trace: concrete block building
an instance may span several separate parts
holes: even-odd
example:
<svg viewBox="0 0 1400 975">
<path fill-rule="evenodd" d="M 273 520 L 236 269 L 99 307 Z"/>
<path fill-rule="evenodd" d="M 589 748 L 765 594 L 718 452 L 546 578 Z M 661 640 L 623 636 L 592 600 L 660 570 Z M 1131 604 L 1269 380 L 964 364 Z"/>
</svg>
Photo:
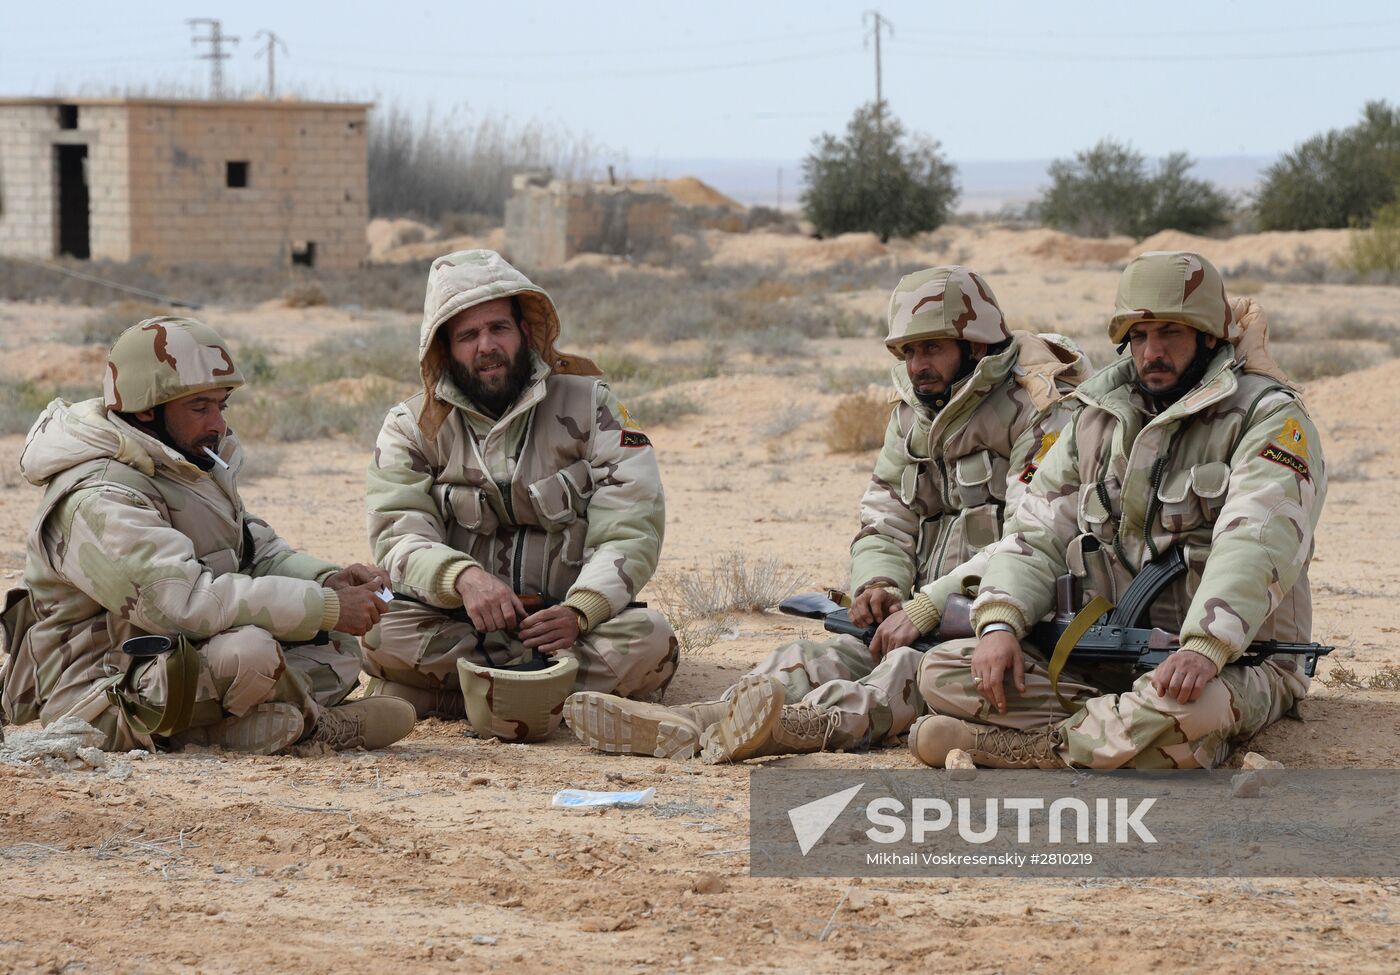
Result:
<svg viewBox="0 0 1400 975">
<path fill-rule="evenodd" d="M 581 253 L 598 253 L 624 256 L 651 263 L 668 263 L 672 254 L 673 201 L 662 193 L 642 192 L 623 187 L 550 179 L 522 173 L 513 178 L 512 197 L 507 201 L 505 216 L 506 247 L 512 260 L 532 269 L 555 267 Z"/>
<path fill-rule="evenodd" d="M 124 261 L 144 257 L 163 264 L 201 263 L 264 266 L 356 267 L 365 260 L 368 211 L 366 104 L 287 101 L 207 101 L 133 98 L 106 99 L 0 98 L 0 255 L 46 258 L 63 255 Z"/>
</svg>

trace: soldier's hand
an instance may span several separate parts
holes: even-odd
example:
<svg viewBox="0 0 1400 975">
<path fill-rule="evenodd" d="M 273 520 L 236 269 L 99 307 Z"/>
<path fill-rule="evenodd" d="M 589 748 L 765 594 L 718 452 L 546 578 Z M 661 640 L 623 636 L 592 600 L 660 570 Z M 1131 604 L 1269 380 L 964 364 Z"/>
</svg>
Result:
<svg viewBox="0 0 1400 975">
<path fill-rule="evenodd" d="M 543 609 L 525 618 L 520 627 L 519 637 L 526 646 L 548 655 L 570 648 L 577 643 L 580 635 L 580 617 L 577 611 L 566 605 L 560 604 Z"/>
<path fill-rule="evenodd" d="M 347 586 L 336 590 L 340 605 L 340 612 L 335 626 L 336 630 L 360 637 L 377 623 L 387 606 L 376 594 L 382 588 L 377 580 L 358 586 Z"/>
<path fill-rule="evenodd" d="M 887 653 L 901 646 L 909 646 L 922 634 L 903 610 L 899 609 L 887 616 L 879 626 L 870 644 L 870 651 L 873 658 L 877 660 L 882 659 Z"/>
<path fill-rule="evenodd" d="M 354 563 L 343 568 L 327 577 L 322 585 L 337 591 L 349 587 L 377 583 L 377 591 L 386 588 L 393 588 L 388 572 L 374 565 L 362 563 Z"/>
<path fill-rule="evenodd" d="M 866 627 L 882 623 L 892 612 L 899 610 L 902 604 L 901 600 L 888 590 L 877 586 L 866 589 L 853 601 L 848 613 L 849 618 L 855 626 Z"/>
<path fill-rule="evenodd" d="M 1006 696 L 1005 677 L 1010 674 L 1014 686 L 1018 692 L 1024 693 L 1025 688 L 1023 652 L 1018 639 L 1007 631 L 995 631 L 979 639 L 971 658 L 971 671 L 977 691 L 997 708 L 998 713 L 1006 714 Z"/>
<path fill-rule="evenodd" d="M 1205 686 L 1219 674 L 1216 664 L 1208 658 L 1191 650 L 1179 649 L 1170 654 L 1153 672 L 1151 682 L 1155 691 L 1162 697 L 1175 699 L 1182 704 L 1188 704 L 1199 698 Z"/>
<path fill-rule="evenodd" d="M 459 573 L 455 581 L 454 588 L 462 599 L 464 608 L 474 627 L 482 633 L 514 629 L 518 620 L 523 619 L 526 613 L 517 595 L 507 586 L 479 566 L 471 566 Z"/>
</svg>

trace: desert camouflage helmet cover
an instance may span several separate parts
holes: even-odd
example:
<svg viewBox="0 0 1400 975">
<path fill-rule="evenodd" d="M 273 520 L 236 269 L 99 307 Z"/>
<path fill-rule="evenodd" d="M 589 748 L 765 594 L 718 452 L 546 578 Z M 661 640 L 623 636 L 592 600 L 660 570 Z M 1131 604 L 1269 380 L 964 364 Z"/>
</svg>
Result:
<svg viewBox="0 0 1400 975">
<path fill-rule="evenodd" d="M 903 346 L 913 342 L 948 338 L 993 345 L 1010 338 L 1004 317 L 994 295 L 980 275 L 962 266 L 940 266 L 912 273 L 901 279 L 891 297 L 888 315 L 889 330 L 886 345 L 895 356 L 903 358 Z"/>
<path fill-rule="evenodd" d="M 540 741 L 550 736 L 560 724 L 564 700 L 573 692 L 578 662 L 573 656 L 560 656 L 543 669 L 529 670 L 494 668 L 477 665 L 463 658 L 458 659 L 459 680 L 464 695 L 467 717 L 477 735 L 483 738 L 499 738 L 508 742 Z"/>
<path fill-rule="evenodd" d="M 192 394 L 220 388 L 233 389 L 243 385 L 244 380 L 234 363 L 222 338 L 210 327 L 191 318 L 158 317 L 145 320 L 127 329 L 119 336 L 110 349 L 104 379 L 104 402 L 107 408 L 119 412 L 141 412 Z"/>
<path fill-rule="evenodd" d="M 1109 330 L 1111 342 L 1122 342 L 1133 325 L 1143 321 L 1169 321 L 1180 322 L 1216 338 L 1226 339 L 1233 318 L 1220 273 L 1208 260 L 1195 252 L 1146 252 L 1128 264 L 1120 278 L 1115 307 Z"/>
</svg>

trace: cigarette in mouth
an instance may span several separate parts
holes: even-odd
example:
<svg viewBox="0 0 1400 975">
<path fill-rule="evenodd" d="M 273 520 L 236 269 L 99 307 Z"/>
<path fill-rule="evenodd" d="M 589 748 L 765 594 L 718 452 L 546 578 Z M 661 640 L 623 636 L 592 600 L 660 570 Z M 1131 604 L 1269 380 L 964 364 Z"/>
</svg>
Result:
<svg viewBox="0 0 1400 975">
<path fill-rule="evenodd" d="M 229 469 L 229 464 L 219 456 L 207 447 L 203 448 L 203 449 L 206 454 L 223 469 Z"/>
</svg>

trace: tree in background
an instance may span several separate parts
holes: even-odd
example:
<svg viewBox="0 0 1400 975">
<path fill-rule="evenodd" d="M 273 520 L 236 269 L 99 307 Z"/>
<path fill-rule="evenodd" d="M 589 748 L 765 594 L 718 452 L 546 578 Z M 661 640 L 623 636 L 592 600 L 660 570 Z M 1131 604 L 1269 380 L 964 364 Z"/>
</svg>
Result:
<svg viewBox="0 0 1400 975">
<path fill-rule="evenodd" d="M 882 241 L 934 229 L 946 221 L 959 193 L 955 178 L 956 168 L 941 156 L 938 143 L 922 135 L 907 135 L 901 123 L 887 112 L 884 103 L 867 103 L 856 110 L 842 139 L 823 132 L 802 164 L 806 187 L 801 199 L 805 214 L 822 236 L 857 231 L 876 232 Z"/>
<path fill-rule="evenodd" d="M 1352 269 L 1363 275 L 1393 275 L 1400 271 L 1400 199 L 1378 208 L 1372 216 L 1370 228 L 1354 237 L 1350 242 L 1348 262 Z"/>
<path fill-rule="evenodd" d="M 1127 145 L 1106 138 L 1088 150 L 1082 151 L 1072 160 L 1054 160 L 1047 171 L 1052 183 L 1036 208 L 1043 224 L 1090 237 L 1124 233 L 1141 239 L 1166 228 L 1199 234 L 1226 223 L 1231 205 L 1230 197 L 1209 181 L 1192 178 L 1188 173 L 1195 163 L 1183 152 L 1172 153 L 1160 161 L 1155 174 L 1148 171 L 1145 157 Z"/>
<path fill-rule="evenodd" d="M 1267 170 L 1255 204 L 1261 230 L 1292 230 L 1368 226 L 1379 208 L 1395 200 L 1400 176 L 1400 106 L 1392 107 L 1382 100 L 1366 104 L 1360 122 L 1348 128 L 1332 130 L 1303 142 Z"/>
</svg>

